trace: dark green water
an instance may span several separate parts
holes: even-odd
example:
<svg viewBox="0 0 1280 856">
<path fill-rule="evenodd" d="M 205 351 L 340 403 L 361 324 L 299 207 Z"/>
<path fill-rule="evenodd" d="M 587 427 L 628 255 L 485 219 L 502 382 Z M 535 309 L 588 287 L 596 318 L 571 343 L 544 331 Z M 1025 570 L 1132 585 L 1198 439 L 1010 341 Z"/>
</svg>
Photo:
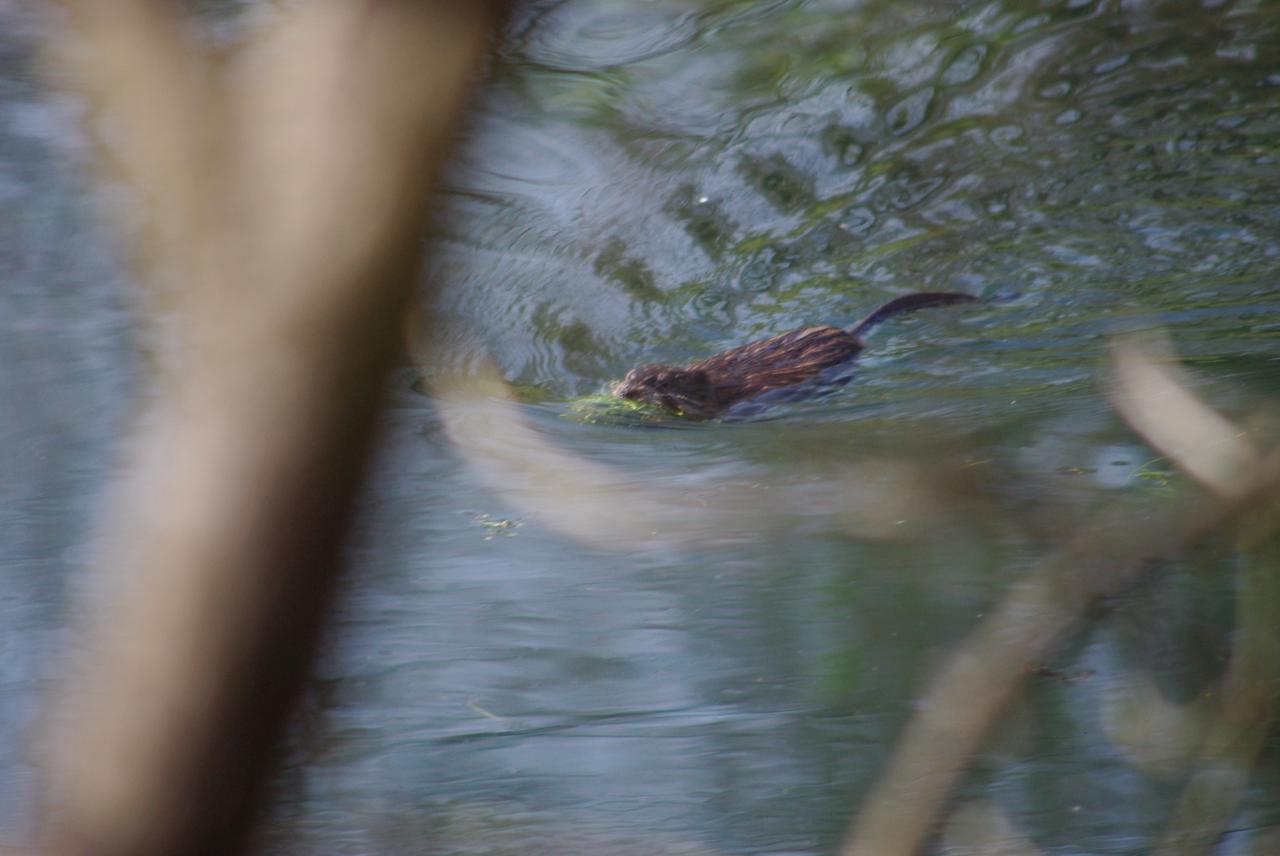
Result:
<svg viewBox="0 0 1280 856">
<path fill-rule="evenodd" d="M 619 551 L 581 545 L 493 492 L 446 440 L 434 401 L 397 376 L 384 451 L 367 500 L 339 625 L 290 757 L 268 839 L 279 853 L 829 853 L 874 781 L 927 678 L 997 599 L 1087 512 L 1116 500 L 1161 507 L 1165 466 L 1113 413 L 1097 381 L 1109 331 L 1161 319 L 1214 404 L 1239 417 L 1280 393 L 1280 196 L 1280 7 L 1268 3 L 583 1 L 531 3 L 515 15 L 448 186 L 429 271 L 460 362 L 487 352 L 530 399 L 521 409 L 541 439 L 616 471 L 638 490 L 696 491 L 719 479 L 774 479 L 859 465 L 868 452 L 968 460 L 979 497 L 915 539 L 870 543 L 803 522 L 830 509 L 788 505 L 788 525 L 704 547 L 666 541 Z M 64 649 L 72 594 L 82 582 L 94 500 L 108 480 L 135 379 L 134 341 L 123 287 L 70 167 L 75 125 L 33 85 L 22 29 L 0 35 L 0 729 L 0 839 L 20 837 L 34 765 L 25 742 Z M 990 798 L 1046 853 L 1145 853 L 1173 814 L 1186 767 L 1143 763 L 1115 726 L 1131 702 L 1142 732 L 1158 745 L 1170 730 L 1141 688 L 1176 706 L 1216 687 L 1232 637 L 1236 556 L 1222 545 L 1197 551 L 1087 625 L 1049 663 L 1081 680 L 1034 680 L 963 782 L 960 799 Z M 933 311 L 885 325 L 849 386 L 748 422 L 659 431 L 567 419 L 572 398 L 597 392 L 638 362 L 683 361 L 804 323 L 849 322 L 887 297 L 927 287 L 1004 298 L 973 309 Z M 1279 825 L 1275 740 L 1270 743 L 1218 853 L 1265 853 Z"/>
</svg>

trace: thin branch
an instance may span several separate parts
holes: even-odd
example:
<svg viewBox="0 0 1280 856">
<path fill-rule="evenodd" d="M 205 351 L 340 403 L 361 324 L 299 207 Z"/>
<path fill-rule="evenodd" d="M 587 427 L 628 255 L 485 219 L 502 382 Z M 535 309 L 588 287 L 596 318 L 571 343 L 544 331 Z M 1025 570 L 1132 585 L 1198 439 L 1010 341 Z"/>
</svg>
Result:
<svg viewBox="0 0 1280 856">
<path fill-rule="evenodd" d="M 840 852 L 844 856 L 906 856 L 917 852 L 931 833 L 936 818 L 955 783 L 995 722 L 1015 697 L 1026 675 L 1025 664 L 1043 658 L 1081 619 L 1089 606 L 1132 585 L 1159 559 L 1170 556 L 1230 524 L 1243 514 L 1252 514 L 1280 495 L 1280 450 L 1257 463 L 1229 492 L 1230 500 L 1187 499 L 1171 515 L 1134 515 L 1107 508 L 1056 554 L 1037 565 L 980 624 L 942 668 L 918 704 L 918 711 L 904 730 L 888 766 L 850 828 Z M 1128 362 L 1127 383 L 1149 380 L 1155 371 L 1139 352 L 1122 353 Z M 1258 528 L 1274 527 L 1277 522 L 1274 508 L 1268 517 L 1251 522 Z M 1179 405 L 1191 399 L 1189 394 L 1178 394 Z"/>
</svg>

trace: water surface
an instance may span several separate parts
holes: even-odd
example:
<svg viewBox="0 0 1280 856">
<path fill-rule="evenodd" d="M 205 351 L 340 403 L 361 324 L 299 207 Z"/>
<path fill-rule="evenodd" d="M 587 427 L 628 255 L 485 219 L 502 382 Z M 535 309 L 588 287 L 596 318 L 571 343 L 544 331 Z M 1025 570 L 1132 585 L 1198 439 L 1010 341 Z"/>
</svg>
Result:
<svg viewBox="0 0 1280 856">
<path fill-rule="evenodd" d="M 720 479 L 776 480 L 894 454 L 968 465 L 967 505 L 915 538 L 875 542 L 797 524 L 710 546 L 665 543 L 619 551 L 583 545 L 495 493 L 445 439 L 436 400 L 415 390 L 410 368 L 395 377 L 385 445 L 368 495 L 334 639 L 298 730 L 267 841 L 277 853 L 829 853 L 880 770 L 929 675 L 1011 584 L 1091 510 L 1117 500 L 1160 507 L 1162 492 L 1187 486 L 1113 412 L 1097 381 L 1111 331 L 1159 319 L 1217 407 L 1240 418 L 1280 390 L 1276 164 L 1280 126 L 1280 13 L 1264 2 L 726 2 L 530 2 L 514 15 L 447 186 L 424 291 L 447 322 L 458 364 L 489 354 L 528 400 L 520 410 L 538 436 L 645 489 L 694 490 Z M 24 745 L 61 649 L 97 494 L 111 474 L 137 369 L 125 290 L 67 159 L 76 146 L 65 113 L 31 82 L 28 38 L 19 30 L 0 39 L 0 495 L 0 834 L 20 836 L 33 763 Z M 990 799 L 1046 853 L 1145 853 L 1173 814 L 1186 767 L 1148 763 L 1117 723 L 1180 707 L 1218 686 L 1231 645 L 1237 556 L 1220 543 L 1178 561 L 1085 626 L 1047 665 L 1078 680 L 1035 679 L 965 779 L 958 800 Z M 809 322 L 849 323 L 881 301 L 913 289 L 958 289 L 1000 300 L 906 317 L 882 328 L 852 384 L 751 421 L 665 430 L 577 421 L 571 406 L 640 362 L 683 361 Z M 1233 819 L 1223 853 L 1264 852 L 1278 825 L 1274 740 Z"/>
</svg>

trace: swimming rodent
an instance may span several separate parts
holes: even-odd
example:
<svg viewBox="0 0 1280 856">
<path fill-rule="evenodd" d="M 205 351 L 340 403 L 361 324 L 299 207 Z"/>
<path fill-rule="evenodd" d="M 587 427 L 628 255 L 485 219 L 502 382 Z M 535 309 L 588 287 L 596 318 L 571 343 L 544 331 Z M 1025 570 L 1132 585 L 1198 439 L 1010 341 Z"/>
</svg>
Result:
<svg viewBox="0 0 1280 856">
<path fill-rule="evenodd" d="M 976 302 L 979 298 L 959 292 L 917 292 L 890 300 L 848 329 L 828 325 L 805 327 L 724 351 L 684 367 L 650 364 L 634 368 L 613 389 L 614 394 L 625 399 L 645 401 L 691 417 L 710 418 L 747 399 L 816 379 L 823 372 L 853 359 L 866 347 L 862 335 L 875 325 L 898 313 L 953 303 Z"/>
</svg>

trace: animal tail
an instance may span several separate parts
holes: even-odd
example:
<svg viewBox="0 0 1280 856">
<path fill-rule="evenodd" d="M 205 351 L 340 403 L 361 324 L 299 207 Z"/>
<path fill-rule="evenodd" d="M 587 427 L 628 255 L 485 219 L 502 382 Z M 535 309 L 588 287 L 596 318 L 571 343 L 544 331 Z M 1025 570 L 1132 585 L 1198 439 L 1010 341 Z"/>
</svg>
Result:
<svg viewBox="0 0 1280 856">
<path fill-rule="evenodd" d="M 978 298 L 968 294 L 957 292 L 917 292 L 893 299 L 876 309 L 856 324 L 848 329 L 852 335 L 859 336 L 890 317 L 900 313 L 936 306 L 965 302 L 977 302 Z"/>
</svg>

